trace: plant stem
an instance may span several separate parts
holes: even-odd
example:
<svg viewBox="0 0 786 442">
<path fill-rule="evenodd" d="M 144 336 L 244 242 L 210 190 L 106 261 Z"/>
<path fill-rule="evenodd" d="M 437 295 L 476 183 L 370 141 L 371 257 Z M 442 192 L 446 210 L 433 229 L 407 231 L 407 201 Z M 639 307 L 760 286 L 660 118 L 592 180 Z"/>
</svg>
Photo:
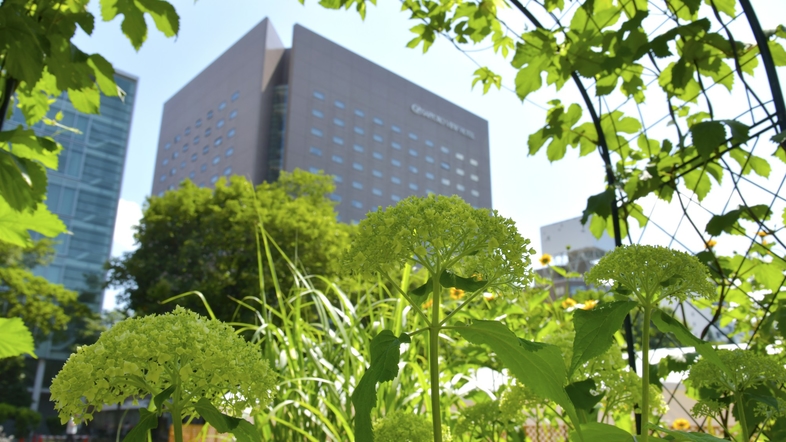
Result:
<svg viewBox="0 0 786 442">
<path fill-rule="evenodd" d="M 644 321 L 642 335 L 642 398 L 641 411 L 642 421 L 640 433 L 640 442 L 648 442 L 649 407 L 649 374 L 650 370 L 649 363 L 649 339 L 652 308 L 651 304 L 644 304 Z"/>
<path fill-rule="evenodd" d="M 174 429 L 173 433 L 174 433 L 175 442 L 183 442 L 182 425 L 182 414 L 180 408 L 174 405 L 171 410 L 173 421 Z"/>
<path fill-rule="evenodd" d="M 735 392 L 735 406 L 737 413 L 738 420 L 740 424 L 741 430 L 741 442 L 749 442 L 750 438 L 747 425 L 743 403 L 743 397 L 742 393 Z"/>
<path fill-rule="evenodd" d="M 433 277 L 433 282 L 432 305 L 432 320 L 430 326 L 429 364 L 430 374 L 432 415 L 432 419 L 434 438 L 434 442 L 442 442 L 441 423 L 439 369 L 439 333 L 441 328 L 439 319 L 440 315 L 441 299 L 440 295 L 441 289 L 439 278 Z"/>
</svg>

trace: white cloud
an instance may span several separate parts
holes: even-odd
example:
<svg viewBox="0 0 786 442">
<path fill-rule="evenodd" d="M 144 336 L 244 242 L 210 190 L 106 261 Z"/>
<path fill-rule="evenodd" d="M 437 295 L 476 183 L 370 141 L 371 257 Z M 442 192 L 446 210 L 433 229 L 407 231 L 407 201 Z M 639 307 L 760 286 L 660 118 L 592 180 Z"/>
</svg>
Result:
<svg viewBox="0 0 786 442">
<path fill-rule="evenodd" d="M 133 237 L 134 231 L 133 227 L 139 224 L 142 214 L 141 206 L 136 202 L 120 199 L 119 201 L 117 217 L 113 237 L 111 257 L 120 257 L 123 253 L 130 252 L 137 248 Z M 119 293 L 118 289 L 110 288 L 105 290 L 103 306 L 103 310 L 111 310 L 117 307 L 116 298 Z"/>
</svg>

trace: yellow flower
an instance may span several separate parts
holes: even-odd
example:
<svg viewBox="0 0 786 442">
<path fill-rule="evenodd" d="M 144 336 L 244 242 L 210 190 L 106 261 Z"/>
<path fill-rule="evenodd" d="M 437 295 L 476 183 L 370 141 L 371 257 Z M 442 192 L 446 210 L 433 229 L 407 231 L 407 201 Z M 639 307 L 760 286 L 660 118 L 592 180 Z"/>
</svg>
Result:
<svg viewBox="0 0 786 442">
<path fill-rule="evenodd" d="M 484 299 L 488 301 L 493 300 L 495 296 L 494 294 L 489 292 L 485 292 L 483 295 Z"/>
<path fill-rule="evenodd" d="M 562 307 L 566 309 L 574 306 L 577 304 L 575 300 L 571 298 L 567 298 L 561 303 Z"/>
<path fill-rule="evenodd" d="M 769 234 L 765 231 L 758 231 L 757 234 L 758 236 L 763 238 L 764 237 L 768 235 Z"/>
<path fill-rule="evenodd" d="M 451 288 L 450 291 L 450 295 L 451 299 L 456 300 L 457 300 L 461 299 L 464 295 L 464 290 L 459 289 L 455 288 Z"/>
<path fill-rule="evenodd" d="M 591 299 L 585 301 L 583 306 L 582 309 L 585 310 L 589 310 L 593 309 L 597 304 L 597 301 Z"/>
<path fill-rule="evenodd" d="M 718 242 L 713 239 L 711 239 L 707 241 L 706 240 L 705 244 L 707 248 L 711 248 L 715 246 L 717 243 Z"/>
<path fill-rule="evenodd" d="M 427 309 L 431 307 L 433 305 L 433 301 L 434 300 L 430 299 L 423 303 L 422 307 L 423 309 Z"/>
<path fill-rule="evenodd" d="M 769 243 L 764 239 L 763 238 L 761 242 L 763 246 L 765 246 Z"/>
<path fill-rule="evenodd" d="M 683 418 L 676 418 L 672 423 L 671 427 L 675 430 L 686 431 L 690 429 L 691 428 L 691 424 L 690 423 L 687 419 Z"/>
<path fill-rule="evenodd" d="M 544 253 L 539 260 L 541 264 L 541 265 L 545 266 L 549 265 L 552 261 L 552 257 L 550 254 Z"/>
</svg>

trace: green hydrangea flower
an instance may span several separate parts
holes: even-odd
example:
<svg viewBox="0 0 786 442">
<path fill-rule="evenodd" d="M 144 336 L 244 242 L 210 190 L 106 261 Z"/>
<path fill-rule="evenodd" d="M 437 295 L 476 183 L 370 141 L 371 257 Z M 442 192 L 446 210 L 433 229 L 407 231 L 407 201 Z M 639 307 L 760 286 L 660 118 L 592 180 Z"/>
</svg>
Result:
<svg viewBox="0 0 786 442">
<path fill-rule="evenodd" d="M 275 378 L 258 348 L 237 336 L 229 325 L 200 316 L 178 306 L 173 313 L 125 319 L 103 334 L 94 345 L 80 347 L 68 360 L 51 384 L 51 396 L 63 424 L 72 416 L 79 422 L 90 420 L 103 406 L 121 403 L 128 397 L 141 398 L 150 395 L 154 396 L 173 385 L 177 388 L 171 397 L 179 399 L 179 407 L 185 416 L 196 414 L 192 405 L 202 398 L 208 398 L 218 409 L 235 416 L 240 416 L 247 407 L 256 410 L 269 404 L 272 399 Z"/>
<path fill-rule="evenodd" d="M 374 440 L 378 442 L 429 442 L 433 441 L 433 432 L 430 420 L 424 416 L 416 414 L 403 412 L 398 409 L 375 423 L 373 427 Z"/>
<path fill-rule="evenodd" d="M 475 209 L 458 197 L 431 195 L 427 197 L 411 196 L 401 201 L 395 206 L 369 214 L 359 225 L 359 231 L 348 254 L 350 267 L 356 272 L 366 275 L 378 272 L 389 274 L 409 261 L 423 266 L 433 275 L 442 270 L 448 269 L 464 277 L 478 275 L 489 282 L 489 287 L 522 287 L 530 280 L 530 255 L 535 253 L 529 246 L 530 241 L 520 236 L 512 220 L 499 216 L 496 211 L 485 209 Z"/>
<path fill-rule="evenodd" d="M 769 356 L 744 350 L 717 350 L 718 355 L 723 363 L 730 369 L 732 376 L 709 361 L 701 359 L 692 366 L 687 380 L 694 388 L 708 388 L 721 393 L 739 393 L 769 381 L 781 384 L 786 383 L 786 370 L 781 363 Z"/>
<path fill-rule="evenodd" d="M 666 298 L 683 301 L 689 298 L 712 298 L 715 293 L 715 286 L 711 281 L 708 269 L 695 257 L 686 253 L 659 246 L 637 245 L 631 245 L 617 248 L 605 256 L 584 276 L 588 283 L 599 285 L 610 283 L 617 285 L 618 291 L 630 291 L 642 305 L 653 305 Z"/>
</svg>

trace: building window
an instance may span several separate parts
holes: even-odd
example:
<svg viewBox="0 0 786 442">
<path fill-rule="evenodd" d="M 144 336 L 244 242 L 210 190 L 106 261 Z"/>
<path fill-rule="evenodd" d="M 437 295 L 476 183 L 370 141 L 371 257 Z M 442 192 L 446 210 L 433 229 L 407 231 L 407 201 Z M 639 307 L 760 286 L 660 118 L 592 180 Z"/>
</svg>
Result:
<svg viewBox="0 0 786 442">
<path fill-rule="evenodd" d="M 167 190 L 173 190 L 175 189 L 175 185 L 173 184 L 172 184 L 168 186 Z"/>
<path fill-rule="evenodd" d="M 174 152 L 172 155 L 172 159 L 177 159 L 179 155 L 179 152 Z"/>
<path fill-rule="evenodd" d="M 352 200 L 351 203 L 352 206 L 358 209 L 362 209 L 362 203 L 356 200 Z"/>
<path fill-rule="evenodd" d="M 418 169 L 414 166 L 410 165 L 409 167 L 409 171 L 416 174 L 418 171 Z"/>
<path fill-rule="evenodd" d="M 374 169 L 373 171 L 372 169 L 372 175 L 378 178 L 382 178 L 383 176 L 382 172 L 378 170 Z"/>
<path fill-rule="evenodd" d="M 188 145 L 187 143 L 186 146 L 185 144 L 182 148 L 182 151 L 187 151 L 189 146 Z"/>
<path fill-rule="evenodd" d="M 449 164 L 445 162 L 441 162 L 440 165 L 441 168 L 446 170 L 450 170 L 450 168 Z"/>
<path fill-rule="evenodd" d="M 200 166 L 200 171 L 202 172 L 206 171 L 207 168 L 207 164 L 204 164 Z"/>
<path fill-rule="evenodd" d="M 231 146 L 230 148 L 226 150 L 225 157 L 229 157 L 233 154 L 234 150 Z"/>
<path fill-rule="evenodd" d="M 189 178 L 193 180 L 195 177 L 196 172 L 194 171 L 192 171 L 191 173 L 190 171 Z"/>
<path fill-rule="evenodd" d="M 340 109 L 345 109 L 345 105 L 342 101 L 338 100 L 335 100 L 334 104 L 335 106 L 336 107 Z"/>
<path fill-rule="evenodd" d="M 364 135 L 365 131 L 361 128 L 357 126 L 354 127 L 354 131 L 356 134 L 363 135 Z"/>
<path fill-rule="evenodd" d="M 364 152 L 364 148 L 361 146 L 357 144 L 355 144 L 354 143 L 353 148 L 356 152 L 362 153 Z"/>
<path fill-rule="evenodd" d="M 166 180 L 167 176 L 168 175 L 163 175 L 160 177 L 160 181 L 163 182 Z"/>
<path fill-rule="evenodd" d="M 379 119 L 381 118 L 374 117 L 373 120 L 373 121 L 376 125 L 383 126 L 384 124 L 383 120 Z"/>
<path fill-rule="evenodd" d="M 237 110 L 233 110 L 229 115 L 229 119 L 231 120 L 237 117 L 238 112 Z"/>
<path fill-rule="evenodd" d="M 325 95 L 322 93 L 318 91 L 314 91 L 313 93 L 313 97 L 320 100 L 324 100 L 325 99 Z"/>
<path fill-rule="evenodd" d="M 429 147 L 434 147 L 434 143 L 433 142 L 429 140 L 425 140 L 425 144 Z"/>
<path fill-rule="evenodd" d="M 448 179 L 445 178 L 441 179 L 441 181 L 442 184 L 447 186 L 450 185 L 450 181 Z"/>
<path fill-rule="evenodd" d="M 227 136 L 228 138 L 232 138 L 235 135 L 236 131 L 234 128 L 232 129 L 231 129 L 227 132 Z"/>
<path fill-rule="evenodd" d="M 217 175 L 213 175 L 210 180 L 211 183 L 214 184 L 218 181 L 218 175 L 216 174 Z"/>
<path fill-rule="evenodd" d="M 382 160 L 384 159 L 384 156 L 380 153 L 375 151 L 375 152 L 372 153 L 372 155 L 375 159 Z"/>
<path fill-rule="evenodd" d="M 185 168 L 186 164 L 185 160 L 184 162 L 183 160 L 180 165 L 180 168 L 183 169 Z"/>
<path fill-rule="evenodd" d="M 177 135 L 174 140 L 175 143 L 179 143 L 181 139 L 181 136 L 179 135 Z"/>
<path fill-rule="evenodd" d="M 238 99 L 240 95 L 239 91 L 236 91 L 231 97 L 231 101 L 233 102 L 237 100 Z"/>
<path fill-rule="evenodd" d="M 435 161 L 433 157 L 427 155 L 425 158 L 426 162 L 431 163 L 433 164 Z"/>
<path fill-rule="evenodd" d="M 371 137 L 376 141 L 379 142 L 383 142 L 383 140 L 382 136 L 378 135 L 379 134 L 375 134 Z"/>
<path fill-rule="evenodd" d="M 478 191 L 473 189 L 470 193 L 474 196 L 477 197 L 479 197 L 479 193 Z"/>
<path fill-rule="evenodd" d="M 310 173 L 315 174 L 317 174 L 321 171 L 318 168 L 314 167 L 310 167 L 309 170 Z"/>
<path fill-rule="evenodd" d="M 359 109 L 355 109 L 354 112 L 356 116 L 361 117 L 361 118 L 365 116 L 365 113 L 361 110 Z"/>
<path fill-rule="evenodd" d="M 312 127 L 311 130 L 311 134 L 312 134 L 318 137 L 322 137 L 323 136 L 323 132 L 321 130 Z"/>
<path fill-rule="evenodd" d="M 341 202 L 342 198 L 339 195 L 335 194 L 331 194 L 330 197 L 330 199 L 337 202 Z"/>
<path fill-rule="evenodd" d="M 416 191 L 418 190 L 418 186 L 414 183 L 409 183 L 409 188 L 414 191 Z"/>
<path fill-rule="evenodd" d="M 470 179 L 477 182 L 478 180 L 479 182 L 479 177 L 477 175 L 473 174 L 471 174 L 470 177 Z"/>
<path fill-rule="evenodd" d="M 171 143 L 166 143 L 164 147 L 164 150 L 169 150 L 171 147 Z"/>
<path fill-rule="evenodd" d="M 441 146 L 440 149 L 442 152 L 447 154 L 449 153 L 449 149 L 447 147 L 443 146 Z"/>
<path fill-rule="evenodd" d="M 225 109 L 226 107 L 226 102 L 224 101 L 219 104 L 218 109 L 220 111 Z"/>
<path fill-rule="evenodd" d="M 341 138 L 337 136 L 334 136 L 332 139 L 332 140 L 335 144 L 342 145 L 344 144 L 344 140 Z"/>
<path fill-rule="evenodd" d="M 201 127 L 202 123 L 202 120 L 201 119 L 197 119 L 195 123 L 195 127 L 197 128 Z"/>
<path fill-rule="evenodd" d="M 401 133 L 401 129 L 397 126 L 396 125 L 392 125 L 391 128 L 394 132 L 399 133 Z"/>
<path fill-rule="evenodd" d="M 212 129 L 211 128 L 207 128 L 206 130 L 205 128 L 205 135 L 206 137 L 210 135 L 212 133 Z"/>
<path fill-rule="evenodd" d="M 380 189 L 376 188 L 372 188 L 372 193 L 377 196 L 382 196 L 382 191 Z"/>
<path fill-rule="evenodd" d="M 418 138 L 419 137 L 415 134 L 410 132 L 408 135 L 409 138 L 413 140 L 417 140 Z"/>
<path fill-rule="evenodd" d="M 464 170 L 462 169 L 456 169 L 456 173 L 460 176 L 464 176 L 465 174 Z"/>
<path fill-rule="evenodd" d="M 356 189 L 361 190 L 363 189 L 363 184 L 357 181 L 353 181 L 352 183 L 352 187 Z"/>
<path fill-rule="evenodd" d="M 391 196 L 391 200 L 395 201 L 396 202 L 400 201 L 400 197 L 394 194 L 392 195 Z"/>
<path fill-rule="evenodd" d="M 455 157 L 459 160 L 464 160 L 464 155 L 458 152 L 456 152 Z"/>
<path fill-rule="evenodd" d="M 208 111 L 207 116 L 207 120 L 212 119 L 213 115 L 213 111 L 211 110 L 212 111 Z"/>
<path fill-rule="evenodd" d="M 198 135 L 194 137 L 193 144 L 195 145 L 199 144 L 200 138 Z M 187 146 L 184 146 L 184 150 L 187 149 Z"/>
<path fill-rule="evenodd" d="M 391 145 L 394 149 L 401 150 L 401 145 L 398 143 L 394 141 L 395 142 L 391 142 Z"/>
<path fill-rule="evenodd" d="M 214 145 L 217 146 L 221 145 L 223 140 L 221 139 L 223 138 L 219 137 L 214 141 Z"/>
<path fill-rule="evenodd" d="M 324 113 L 316 109 L 312 109 L 312 115 L 318 118 L 324 118 Z"/>
<path fill-rule="evenodd" d="M 228 175 L 227 176 L 231 174 L 231 167 L 227 167 L 224 171 L 224 175 Z"/>
<path fill-rule="evenodd" d="M 413 149 L 409 149 L 409 154 L 414 157 L 416 157 L 418 156 L 418 152 L 417 151 Z"/>
<path fill-rule="evenodd" d="M 341 164 L 343 163 L 343 159 L 341 156 L 337 155 L 334 155 L 330 158 L 335 162 Z"/>
<path fill-rule="evenodd" d="M 212 164 L 214 164 L 214 165 L 218 163 L 219 163 L 220 159 L 220 156 L 215 156 L 213 160 L 212 159 Z"/>
<path fill-rule="evenodd" d="M 175 175 L 177 170 L 176 168 L 172 168 L 170 171 L 170 175 Z"/>
<path fill-rule="evenodd" d="M 339 118 L 334 118 L 333 121 L 335 125 L 340 127 L 344 127 L 345 125 L 344 121 Z"/>
<path fill-rule="evenodd" d="M 457 184 L 456 186 L 457 190 L 464 192 L 465 188 L 462 184 Z"/>
<path fill-rule="evenodd" d="M 167 166 L 169 162 L 169 158 L 165 158 L 162 163 L 164 165 L 162 166 Z"/>
<path fill-rule="evenodd" d="M 205 146 L 203 149 L 203 154 L 205 154 L 209 153 L 209 146 Z"/>
<path fill-rule="evenodd" d="M 223 127 L 225 123 L 224 119 L 220 119 L 216 124 L 217 129 L 218 128 L 222 128 Z"/>
<path fill-rule="evenodd" d="M 434 180 L 435 178 L 434 174 L 429 172 L 426 172 L 425 174 L 426 178 L 430 180 Z"/>
<path fill-rule="evenodd" d="M 309 153 L 313 155 L 320 156 L 322 156 L 322 150 L 316 147 L 312 146 L 309 149 Z"/>
<path fill-rule="evenodd" d="M 401 184 L 401 180 L 397 177 L 396 176 L 392 176 L 391 178 L 391 182 L 395 184 Z"/>
<path fill-rule="evenodd" d="M 189 135 L 191 131 L 191 128 L 189 127 L 188 126 L 185 130 L 185 135 Z"/>
<path fill-rule="evenodd" d="M 196 161 L 198 156 L 195 152 L 193 155 L 192 153 L 191 160 L 192 162 Z"/>
<path fill-rule="evenodd" d="M 478 162 L 474 159 L 470 159 L 469 161 L 472 166 L 478 166 Z"/>
<path fill-rule="evenodd" d="M 399 160 L 395 159 L 391 159 L 391 164 L 397 167 L 401 167 L 401 162 Z"/>
<path fill-rule="evenodd" d="M 353 169 L 357 170 L 358 171 L 362 171 L 363 169 L 363 165 L 359 163 L 355 162 L 353 164 Z"/>
<path fill-rule="evenodd" d="M 339 183 L 343 183 L 343 179 L 342 176 L 338 175 L 334 175 L 333 178 L 334 182 Z"/>
<path fill-rule="evenodd" d="M 425 188 L 425 192 L 428 196 L 429 195 L 436 193 L 432 190 L 427 188 L 426 190 Z"/>
</svg>

